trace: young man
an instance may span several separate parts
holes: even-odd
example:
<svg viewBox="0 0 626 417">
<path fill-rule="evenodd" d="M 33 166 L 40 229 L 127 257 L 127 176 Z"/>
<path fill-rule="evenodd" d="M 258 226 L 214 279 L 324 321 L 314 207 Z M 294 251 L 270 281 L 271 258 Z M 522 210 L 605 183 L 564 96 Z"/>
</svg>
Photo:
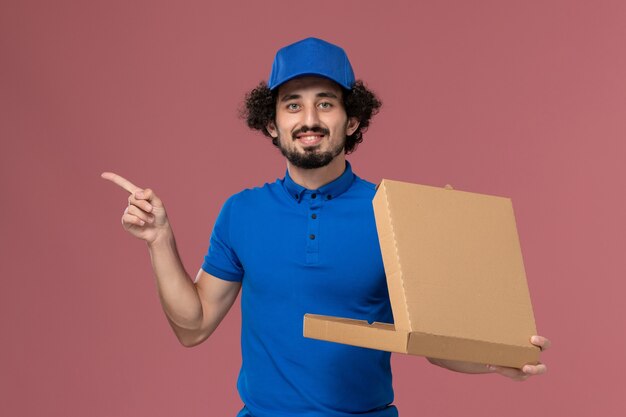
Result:
<svg viewBox="0 0 626 417">
<path fill-rule="evenodd" d="M 167 318 L 180 342 L 186 346 L 195 346 L 210 336 L 232 305 L 242 288 L 242 364 L 237 388 L 245 405 L 237 416 L 273 417 L 278 416 L 347 416 L 355 414 L 376 417 L 397 416 L 391 382 L 390 353 L 304 338 L 301 333 L 304 313 L 312 313 L 392 323 L 392 315 L 371 202 L 375 192 L 375 184 L 357 177 L 345 156 L 356 148 L 371 118 L 379 110 L 380 102 L 360 81 L 356 81 L 349 61 L 343 49 L 319 39 L 308 38 L 278 50 L 268 84 L 262 83 L 247 95 L 244 115 L 250 128 L 262 131 L 286 158 L 287 170 L 283 179 L 232 195 L 224 204 L 215 224 L 206 257 L 193 283 L 181 263 L 163 203 L 151 189 L 141 189 L 123 178 L 111 173 L 101 174 L 131 193 L 122 220 L 125 230 L 147 242 L 156 276 L 160 298 Z M 460 362 L 429 359 L 432 363 L 460 372 L 475 373 L 496 372 L 517 380 L 545 372 L 545 365 L 526 365 L 523 370 Z M 547 339 L 534 335 L 531 341 L 544 349 L 550 346 Z"/>
</svg>

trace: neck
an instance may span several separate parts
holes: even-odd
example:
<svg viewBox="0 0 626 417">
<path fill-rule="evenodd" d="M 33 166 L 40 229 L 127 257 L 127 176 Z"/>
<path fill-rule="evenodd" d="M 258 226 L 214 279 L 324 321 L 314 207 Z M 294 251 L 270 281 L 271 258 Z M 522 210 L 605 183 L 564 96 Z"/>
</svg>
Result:
<svg viewBox="0 0 626 417">
<path fill-rule="evenodd" d="M 342 175 L 345 169 L 345 154 L 342 153 L 336 157 L 327 165 L 323 167 L 314 169 L 305 169 L 294 166 L 287 160 L 287 168 L 290 176 L 294 182 L 310 190 L 319 188 L 326 184 L 328 184 Z"/>
</svg>

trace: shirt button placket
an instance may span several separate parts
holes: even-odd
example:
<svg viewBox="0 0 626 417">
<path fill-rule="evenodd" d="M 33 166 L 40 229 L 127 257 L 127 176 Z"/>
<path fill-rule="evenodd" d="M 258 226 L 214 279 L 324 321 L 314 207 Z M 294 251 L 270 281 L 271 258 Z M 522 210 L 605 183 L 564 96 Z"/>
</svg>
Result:
<svg viewBox="0 0 626 417">
<path fill-rule="evenodd" d="M 308 200 L 309 204 L 308 212 L 307 237 L 306 258 L 307 264 L 314 264 L 318 262 L 319 256 L 319 238 L 318 234 L 319 228 L 319 221 L 318 217 L 319 209 L 321 206 L 321 200 L 318 196 L 318 192 L 313 192 Z"/>
</svg>

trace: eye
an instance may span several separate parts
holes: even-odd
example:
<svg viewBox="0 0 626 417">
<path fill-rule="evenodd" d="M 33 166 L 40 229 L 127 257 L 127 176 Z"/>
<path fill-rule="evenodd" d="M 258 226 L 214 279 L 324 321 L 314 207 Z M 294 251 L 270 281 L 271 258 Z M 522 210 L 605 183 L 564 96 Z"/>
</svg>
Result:
<svg viewBox="0 0 626 417">
<path fill-rule="evenodd" d="M 323 102 L 319 104 L 321 108 L 326 109 L 328 109 L 332 107 L 332 104 L 328 102 Z"/>
<path fill-rule="evenodd" d="M 296 103 L 288 103 L 290 104 L 286 104 L 288 105 L 286 106 L 288 110 L 297 110 L 298 108 L 298 104 Z"/>
</svg>

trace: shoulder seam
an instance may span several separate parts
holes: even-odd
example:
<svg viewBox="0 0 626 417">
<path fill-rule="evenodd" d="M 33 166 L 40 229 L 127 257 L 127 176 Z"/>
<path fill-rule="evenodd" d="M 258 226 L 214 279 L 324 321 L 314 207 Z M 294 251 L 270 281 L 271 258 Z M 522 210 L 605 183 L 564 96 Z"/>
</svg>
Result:
<svg viewBox="0 0 626 417">
<path fill-rule="evenodd" d="M 357 181 L 368 188 L 375 190 L 376 188 L 376 184 L 373 183 L 360 177 L 356 176 L 356 181 Z"/>
</svg>

